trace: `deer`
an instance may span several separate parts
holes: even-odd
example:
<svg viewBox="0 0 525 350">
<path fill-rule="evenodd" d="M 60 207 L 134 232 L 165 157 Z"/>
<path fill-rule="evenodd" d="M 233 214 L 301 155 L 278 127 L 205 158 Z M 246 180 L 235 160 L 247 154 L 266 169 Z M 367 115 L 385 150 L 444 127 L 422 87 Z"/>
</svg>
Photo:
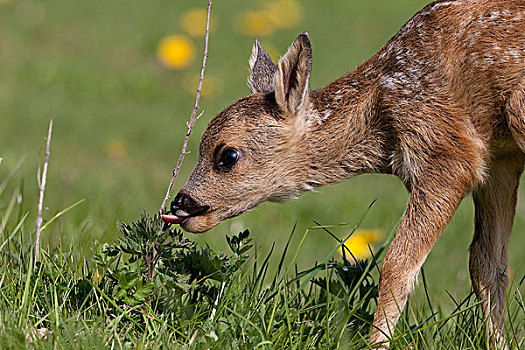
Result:
<svg viewBox="0 0 525 350">
<path fill-rule="evenodd" d="M 280 201 L 297 198 L 299 193 L 335 183 L 356 175 L 367 173 L 382 173 L 398 176 L 410 193 L 406 210 L 382 262 L 377 303 L 370 340 L 378 348 L 386 349 L 424 261 L 465 196 L 472 194 L 475 207 L 475 230 L 469 253 L 469 269 L 473 288 L 487 317 L 490 342 L 506 349 L 504 305 L 507 282 L 507 247 L 517 203 L 517 190 L 525 162 L 525 0 L 459 0 L 432 2 L 414 15 L 375 55 L 333 82 L 317 90 L 310 90 L 309 83 L 312 66 L 312 48 L 308 33 L 301 33 L 275 65 L 256 39 L 249 61 L 250 71 L 248 82 L 251 94 L 233 103 L 213 118 L 202 135 L 198 161 L 188 180 L 171 203 L 171 213 L 163 216 L 164 221 L 180 225 L 186 231 L 200 233 L 208 230 L 224 220 L 237 216 L 265 201 Z"/>
</svg>

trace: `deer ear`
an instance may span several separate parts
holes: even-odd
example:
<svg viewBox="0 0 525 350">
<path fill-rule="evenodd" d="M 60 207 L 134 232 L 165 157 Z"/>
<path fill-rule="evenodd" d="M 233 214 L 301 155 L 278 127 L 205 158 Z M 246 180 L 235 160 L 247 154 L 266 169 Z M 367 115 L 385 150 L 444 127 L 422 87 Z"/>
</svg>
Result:
<svg viewBox="0 0 525 350">
<path fill-rule="evenodd" d="M 258 92 L 268 93 L 274 91 L 274 78 L 276 69 L 275 65 L 267 53 L 261 46 L 259 40 L 256 41 L 252 49 L 252 54 L 249 60 L 250 70 L 250 75 L 248 79 L 248 85 L 253 93 Z"/>
<path fill-rule="evenodd" d="M 286 53 L 279 61 L 277 71 L 275 77 L 275 93 L 276 101 L 282 109 L 294 115 L 298 112 L 305 106 L 308 99 L 309 87 L 309 81 L 312 63 L 312 51 L 309 37 L 306 32 L 299 35 L 291 45 Z"/>
</svg>

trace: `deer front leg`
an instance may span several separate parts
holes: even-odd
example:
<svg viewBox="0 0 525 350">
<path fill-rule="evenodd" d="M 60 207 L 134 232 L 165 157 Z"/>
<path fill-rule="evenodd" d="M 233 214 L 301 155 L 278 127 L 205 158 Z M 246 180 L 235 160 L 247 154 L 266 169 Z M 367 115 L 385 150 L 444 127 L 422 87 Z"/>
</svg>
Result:
<svg viewBox="0 0 525 350">
<path fill-rule="evenodd" d="M 387 252 L 381 270 L 378 304 L 374 319 L 371 342 L 379 348 L 386 349 L 389 345 L 387 341 L 393 334 L 395 326 L 406 303 L 408 295 L 413 287 L 419 271 L 428 254 L 450 220 L 465 194 L 469 191 L 467 186 L 461 186 L 457 183 L 447 186 L 442 182 L 438 184 L 429 182 L 427 187 L 413 187 L 404 217 L 396 235 Z"/>
<path fill-rule="evenodd" d="M 472 283 L 475 291 L 482 304 L 484 313 L 488 320 L 488 325 L 491 347 L 496 343 L 498 348 L 507 348 L 506 340 L 504 336 L 504 320 L 505 292 L 507 284 L 507 246 L 513 223 L 517 199 L 517 193 L 520 177 L 523 170 L 524 154 L 518 151 L 513 154 L 498 158 L 492 161 L 486 182 L 474 190 L 473 195 L 475 207 L 475 233 L 470 249 L 470 261 L 469 265 Z"/>
</svg>

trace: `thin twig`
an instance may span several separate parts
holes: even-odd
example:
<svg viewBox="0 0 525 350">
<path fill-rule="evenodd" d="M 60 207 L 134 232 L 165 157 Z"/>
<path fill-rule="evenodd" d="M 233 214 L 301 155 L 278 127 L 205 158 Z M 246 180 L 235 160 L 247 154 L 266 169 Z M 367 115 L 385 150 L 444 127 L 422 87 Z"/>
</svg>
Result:
<svg viewBox="0 0 525 350">
<path fill-rule="evenodd" d="M 49 123 L 48 135 L 46 142 L 46 147 L 44 163 L 42 173 L 40 173 L 40 166 L 38 172 L 39 198 L 38 209 L 38 213 L 36 221 L 36 225 L 37 227 L 36 232 L 35 255 L 35 263 L 39 261 L 40 247 L 40 241 L 41 231 L 43 220 L 43 214 L 42 216 L 44 195 L 46 184 L 48 163 L 49 161 L 51 136 L 52 134 L 53 120 L 51 119 Z"/>
<path fill-rule="evenodd" d="M 208 53 L 209 29 L 212 0 L 208 0 L 207 17 L 206 21 L 205 38 L 204 50 L 199 81 L 194 105 L 189 122 L 187 124 L 188 128 L 186 134 L 182 149 L 178 159 L 176 167 L 173 171 L 173 175 L 166 194 L 160 209 L 161 215 L 170 196 L 177 176 L 181 167 L 184 158 L 188 151 L 186 151 L 190 135 L 191 135 L 193 126 L 200 115 L 197 117 L 197 110 L 199 106 L 200 97 L 202 89 L 206 64 Z"/>
</svg>

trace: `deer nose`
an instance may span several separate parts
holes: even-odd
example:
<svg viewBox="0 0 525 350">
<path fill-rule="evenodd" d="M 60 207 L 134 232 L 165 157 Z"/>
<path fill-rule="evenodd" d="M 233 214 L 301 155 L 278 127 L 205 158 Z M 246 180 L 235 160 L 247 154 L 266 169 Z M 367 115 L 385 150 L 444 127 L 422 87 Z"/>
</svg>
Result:
<svg viewBox="0 0 525 350">
<path fill-rule="evenodd" d="M 174 215 L 177 210 L 187 211 L 188 208 L 193 207 L 195 206 L 195 202 L 187 195 L 180 192 L 179 192 L 173 200 L 171 204 L 171 211 Z"/>
<path fill-rule="evenodd" d="M 179 192 L 176 196 L 171 203 L 171 213 L 179 217 L 187 217 L 201 215 L 209 209 L 209 206 L 204 205 L 200 205 L 193 199 L 189 195 Z"/>
<path fill-rule="evenodd" d="M 173 211 L 183 207 L 185 200 L 186 196 L 181 194 L 182 193 L 178 193 L 171 203 L 171 209 L 172 213 Z"/>
</svg>

